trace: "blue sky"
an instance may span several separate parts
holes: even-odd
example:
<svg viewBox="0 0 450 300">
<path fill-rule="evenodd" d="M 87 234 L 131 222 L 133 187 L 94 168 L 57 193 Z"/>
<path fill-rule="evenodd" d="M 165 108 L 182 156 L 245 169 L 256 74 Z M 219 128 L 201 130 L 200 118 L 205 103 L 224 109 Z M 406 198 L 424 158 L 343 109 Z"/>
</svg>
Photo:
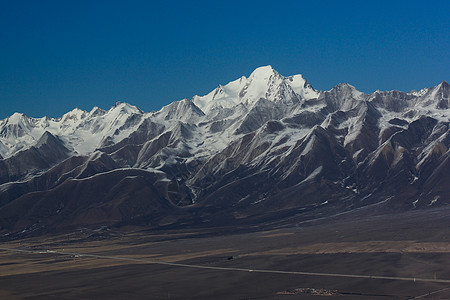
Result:
<svg viewBox="0 0 450 300">
<path fill-rule="evenodd" d="M 205 94 L 220 84 L 224 84 L 243 75 L 247 76 L 257 67 L 270 64 L 283 75 L 302 74 L 316 89 L 327 90 L 341 82 L 348 82 L 360 90 L 369 93 L 379 89 L 408 91 L 436 85 L 443 80 L 449 81 L 450 59 L 450 1 L 193 1 L 63 1 L 41 1 L 0 0 L 0 120 L 17 111 L 34 117 L 49 116 L 56 117 L 76 107 L 89 110 L 95 105 L 107 109 L 118 100 L 136 105 L 145 111 L 156 110 L 173 101 Z"/>
</svg>

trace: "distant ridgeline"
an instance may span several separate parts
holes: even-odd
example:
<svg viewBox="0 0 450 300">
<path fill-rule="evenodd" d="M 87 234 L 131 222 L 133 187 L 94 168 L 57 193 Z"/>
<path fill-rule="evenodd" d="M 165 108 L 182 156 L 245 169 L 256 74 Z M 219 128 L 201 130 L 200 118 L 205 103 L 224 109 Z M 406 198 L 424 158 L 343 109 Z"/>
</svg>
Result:
<svg viewBox="0 0 450 300">
<path fill-rule="evenodd" d="M 444 81 L 437 86 L 407 93 L 392 91 L 365 94 L 348 84 L 340 84 L 329 91 L 317 91 L 300 75 L 284 77 L 267 65 L 257 69 L 247 78 L 242 77 L 225 85 L 220 85 L 208 94 L 174 102 L 155 112 L 146 113 L 127 103 L 118 103 L 107 111 L 96 107 L 89 112 L 76 109 L 58 118 L 31 118 L 19 113 L 0 121 L 0 231 L 4 234 L 23 234 L 65 230 L 83 227 L 137 225 L 152 228 L 194 226 L 246 225 L 287 220 L 293 216 L 299 221 L 336 214 L 372 205 L 374 213 L 386 213 L 448 205 L 450 197 L 450 181 L 449 84 Z"/>
</svg>

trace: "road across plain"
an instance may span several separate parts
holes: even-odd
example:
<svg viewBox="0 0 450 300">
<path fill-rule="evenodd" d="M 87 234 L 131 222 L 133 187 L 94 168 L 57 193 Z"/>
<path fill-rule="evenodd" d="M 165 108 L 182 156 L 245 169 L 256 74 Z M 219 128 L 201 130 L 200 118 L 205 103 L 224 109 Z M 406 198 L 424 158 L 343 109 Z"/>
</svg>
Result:
<svg viewBox="0 0 450 300">
<path fill-rule="evenodd" d="M 409 281 L 418 282 L 450 283 L 450 279 L 419 278 L 413 277 L 396 277 L 390 276 L 368 275 L 350 274 L 328 273 L 294 271 L 272 270 L 229 267 L 209 266 L 193 264 L 188 264 L 172 262 L 168 262 L 159 260 L 140 258 L 121 257 L 105 255 L 68 252 L 56 250 L 32 250 L 0 247 L 0 250 L 19 253 L 36 254 L 53 254 L 73 256 L 91 258 L 105 259 L 136 262 L 180 267 L 224 271 L 248 272 L 295 275 L 312 276 L 338 277 L 372 279 L 387 280 Z"/>
</svg>

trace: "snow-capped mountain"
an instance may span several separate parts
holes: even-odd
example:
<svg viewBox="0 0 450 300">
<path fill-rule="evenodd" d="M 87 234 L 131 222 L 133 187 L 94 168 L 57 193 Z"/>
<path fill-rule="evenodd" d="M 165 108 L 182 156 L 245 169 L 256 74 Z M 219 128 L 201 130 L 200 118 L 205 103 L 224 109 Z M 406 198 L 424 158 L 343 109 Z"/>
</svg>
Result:
<svg viewBox="0 0 450 300">
<path fill-rule="evenodd" d="M 307 219 L 340 213 L 362 207 L 372 207 L 381 212 L 424 208 L 449 204 L 450 194 L 450 135 L 449 84 L 444 81 L 437 86 L 407 93 L 396 91 L 362 93 L 349 84 L 340 84 L 328 91 L 317 91 L 300 75 L 283 77 L 269 65 L 257 69 L 249 76 L 219 86 L 208 94 L 173 102 L 156 112 L 145 113 L 136 107 L 125 103 L 118 103 L 107 111 L 96 107 L 89 112 L 75 109 L 59 118 L 32 118 L 16 113 L 0 122 L 0 231 L 33 231 L 103 224 L 110 225 L 133 224 L 151 226 L 242 224 L 266 221 L 281 222 L 286 219 Z"/>
<path fill-rule="evenodd" d="M 37 142 L 45 132 L 49 132 L 56 136 L 59 136 L 67 147 L 80 154 L 87 154 L 104 144 L 119 141 L 128 135 L 133 128 L 140 120 L 140 116 L 144 113 L 136 107 L 125 103 L 117 103 L 110 110 L 105 111 L 97 107 L 88 112 L 76 108 L 57 119 L 45 117 L 41 118 L 31 118 L 23 114 L 16 113 L 0 122 L 0 154 L 4 157 L 9 157 L 21 150 L 28 148 Z"/>
<path fill-rule="evenodd" d="M 299 104 L 301 100 L 317 98 L 319 93 L 313 89 L 311 85 L 300 75 L 285 77 L 281 75 L 270 66 L 266 66 L 258 68 L 250 75 L 248 79 L 244 76 L 223 86 L 219 85 L 215 90 L 204 96 L 195 96 L 192 100 L 197 107 L 207 114 L 214 109 L 230 108 L 242 103 L 248 106 L 255 104 L 258 100 L 262 98 L 270 101 L 287 104 Z"/>
</svg>

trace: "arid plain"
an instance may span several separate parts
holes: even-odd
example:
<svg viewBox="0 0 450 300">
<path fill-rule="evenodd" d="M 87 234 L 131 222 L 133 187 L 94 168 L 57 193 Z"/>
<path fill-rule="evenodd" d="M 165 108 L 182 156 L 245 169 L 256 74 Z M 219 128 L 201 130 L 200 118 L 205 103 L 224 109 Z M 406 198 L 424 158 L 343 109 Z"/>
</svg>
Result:
<svg viewBox="0 0 450 300">
<path fill-rule="evenodd" d="M 118 299 L 364 299 L 450 299 L 450 222 L 447 218 L 449 207 L 399 214 L 367 217 L 364 212 L 348 214 L 312 222 L 300 222 L 294 227 L 281 224 L 242 228 L 199 228 L 180 230 L 145 231 L 138 228 L 83 230 L 47 237 L 2 241 L 0 253 L 0 297 L 7 299 Z"/>
</svg>

